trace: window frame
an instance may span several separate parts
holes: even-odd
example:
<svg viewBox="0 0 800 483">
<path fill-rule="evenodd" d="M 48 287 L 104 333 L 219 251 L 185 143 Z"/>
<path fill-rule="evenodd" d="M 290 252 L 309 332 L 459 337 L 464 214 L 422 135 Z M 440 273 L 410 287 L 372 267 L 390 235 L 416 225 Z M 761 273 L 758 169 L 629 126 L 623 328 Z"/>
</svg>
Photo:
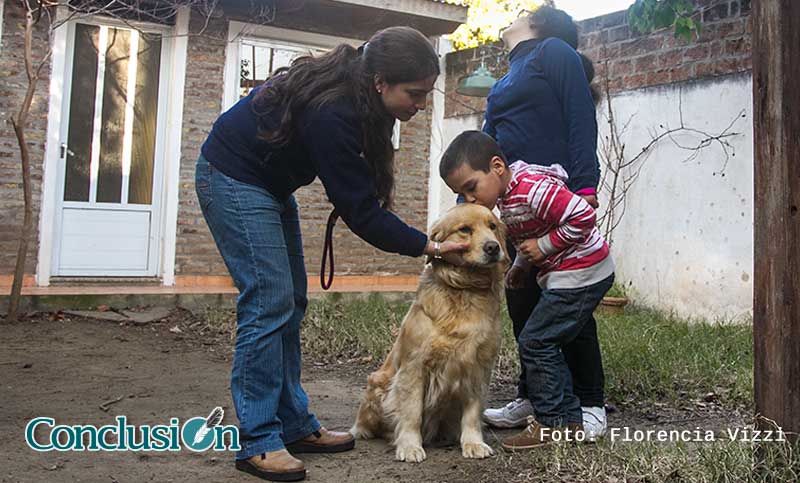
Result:
<svg viewBox="0 0 800 483">
<path fill-rule="evenodd" d="M 271 26 L 252 24 L 231 20 L 229 24 L 225 62 L 223 92 L 221 103 L 221 112 L 225 111 L 238 101 L 241 63 L 241 45 L 243 40 L 248 40 L 267 43 L 273 43 L 290 47 L 309 49 L 322 49 L 327 50 L 344 43 L 357 47 L 362 44 L 364 40 L 320 34 L 296 30 L 285 29 Z"/>
</svg>

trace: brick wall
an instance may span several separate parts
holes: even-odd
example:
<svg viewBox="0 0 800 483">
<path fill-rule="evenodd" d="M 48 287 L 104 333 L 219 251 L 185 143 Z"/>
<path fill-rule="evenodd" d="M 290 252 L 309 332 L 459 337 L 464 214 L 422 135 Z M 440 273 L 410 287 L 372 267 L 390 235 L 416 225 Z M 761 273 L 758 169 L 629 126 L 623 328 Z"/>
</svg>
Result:
<svg viewBox="0 0 800 483">
<path fill-rule="evenodd" d="M 607 70 L 612 92 L 742 72 L 751 70 L 751 49 L 750 0 L 697 0 L 695 18 L 703 21 L 700 37 L 690 42 L 676 38 L 668 28 L 648 35 L 633 34 L 628 27 L 626 12 L 617 12 L 579 22 L 581 37 L 580 50 L 595 62 L 596 72 L 595 82 L 604 79 Z M 460 96 L 454 92 L 459 78 L 475 69 L 484 57 L 488 67 L 498 79 L 506 73 L 506 56 L 499 56 L 492 48 L 485 56 L 479 48 L 449 54 L 447 58 L 447 84 L 446 117 L 482 112 L 485 106 L 485 99 Z"/>
<path fill-rule="evenodd" d="M 188 101 L 184 108 L 181 169 L 176 257 L 176 277 L 220 277 L 228 274 L 204 221 L 197 202 L 194 190 L 194 165 L 202 144 L 219 112 L 222 92 L 225 54 L 225 42 L 214 38 L 226 38 L 227 21 L 217 20 L 210 25 L 208 35 L 202 38 L 189 38 L 185 97 Z M 419 229 L 425 230 L 427 219 L 427 199 L 428 157 L 431 118 L 428 112 L 423 112 L 401 127 L 401 150 L 396 153 L 396 186 L 395 211 L 403 220 Z M 352 234 L 343 223 L 339 222 L 335 231 L 336 274 L 372 275 L 381 274 L 418 274 L 422 267 L 422 259 L 386 254 L 375 249 Z M 317 181 L 312 185 L 299 189 L 296 196 L 301 212 L 301 222 L 308 275 L 318 275 L 326 221 L 332 205 L 328 203 L 321 184 Z M 196 29 L 194 22 L 200 20 L 193 18 L 190 32 Z"/>
<path fill-rule="evenodd" d="M 585 21 L 581 25 L 582 37 L 581 50 L 597 64 L 597 78 L 602 79 L 608 69 L 611 91 L 617 91 L 747 71 L 751 69 L 751 28 L 749 20 L 750 0 L 705 0 L 697 2 L 698 17 L 702 17 L 702 28 L 699 38 L 691 42 L 675 38 L 671 31 L 665 30 L 646 36 L 635 35 L 630 32 L 624 12 Z"/>
<path fill-rule="evenodd" d="M 201 146 L 220 110 L 222 92 L 227 20 L 213 19 L 202 37 L 190 37 L 188 44 L 180 176 L 178 221 L 176 247 L 176 276 L 211 277 L 228 275 L 201 215 L 194 191 L 194 165 Z M 6 2 L 3 15 L 2 46 L 0 53 L 0 140 L 0 274 L 3 284 L 9 283 L 15 262 L 18 238 L 23 217 L 21 173 L 19 154 L 13 131 L 5 121 L 17 108 L 23 96 L 26 82 L 22 57 L 24 14 L 16 2 Z M 430 138 L 430 114 L 424 111 L 402 127 L 400 151 L 396 153 L 397 184 L 395 210 L 399 216 L 411 225 L 424 230 L 427 222 L 427 202 L 428 154 Z M 419 274 L 423 259 L 384 254 L 357 238 L 340 222 L 336 230 L 337 274 L 379 275 L 384 274 Z M 31 110 L 27 132 L 31 157 L 35 222 L 34 235 L 27 258 L 26 273 L 31 275 L 35 272 L 38 246 L 38 215 L 40 211 L 42 168 L 46 132 L 49 80 L 49 66 L 45 66 Z M 302 210 L 301 219 L 309 275 L 318 274 L 325 224 L 330 208 L 320 184 L 315 183 L 298 191 L 297 198 Z M 37 31 L 36 42 L 47 42 L 46 30 Z M 200 18 L 193 16 L 190 31 L 198 31 Z"/>
<path fill-rule="evenodd" d="M 223 76 L 226 43 L 223 39 L 227 39 L 227 21 L 213 18 L 206 29 L 206 35 L 199 37 L 190 36 L 188 40 L 180 168 L 179 204 L 177 223 L 175 271 L 176 277 L 191 275 L 209 276 L 218 275 L 227 275 L 227 271 L 204 221 L 195 192 L 194 178 L 195 172 L 194 168 L 201 146 L 220 111 L 223 88 Z M 197 32 L 201 27 L 200 23 L 204 18 L 193 13 L 190 22 L 189 32 Z"/>
<path fill-rule="evenodd" d="M 21 165 L 19 149 L 13 129 L 7 120 L 16 114 L 24 97 L 27 86 L 23 55 L 25 18 L 24 11 L 19 3 L 6 1 L 4 7 L 2 37 L 0 51 L 0 124 L 0 277 L 13 274 L 23 218 L 23 198 Z M 34 220 L 34 228 L 26 261 L 26 274 L 32 275 L 35 271 L 38 247 L 38 219 L 41 197 L 42 167 L 46 132 L 49 80 L 49 66 L 44 66 L 30 112 L 26 133 L 31 160 L 31 173 Z M 35 46 L 47 45 L 47 31 L 39 27 L 35 33 L 34 42 L 36 56 L 41 55 L 42 49 Z"/>
<path fill-rule="evenodd" d="M 427 221 L 428 165 L 431 120 L 429 111 L 420 112 L 410 121 L 401 125 L 400 150 L 395 152 L 395 163 L 396 183 L 394 205 L 394 212 L 408 224 L 425 232 Z M 334 234 L 335 264 L 337 274 L 370 275 L 418 274 L 423 267 L 422 258 L 412 258 L 383 252 L 374 248 L 354 235 L 341 220 L 337 223 Z M 304 239 L 304 251 L 308 274 L 315 277 L 319 273 L 326 222 L 332 206 L 327 200 L 321 183 L 317 180 L 313 184 L 298 190 L 296 198 L 300 207 L 301 227 Z"/>
</svg>

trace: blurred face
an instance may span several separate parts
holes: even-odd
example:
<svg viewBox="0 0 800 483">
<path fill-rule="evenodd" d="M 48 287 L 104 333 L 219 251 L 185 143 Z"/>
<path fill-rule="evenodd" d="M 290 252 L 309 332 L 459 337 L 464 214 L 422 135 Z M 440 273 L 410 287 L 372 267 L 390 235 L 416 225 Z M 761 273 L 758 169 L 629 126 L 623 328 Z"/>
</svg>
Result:
<svg viewBox="0 0 800 483">
<path fill-rule="evenodd" d="M 515 21 L 514 21 L 507 27 L 500 32 L 500 37 L 503 42 L 505 47 L 509 48 L 511 43 L 521 38 L 536 38 L 535 33 L 530 25 L 529 19 L 530 11 L 522 10 Z"/>
<path fill-rule="evenodd" d="M 501 158 L 494 156 L 490 162 L 490 168 L 488 172 L 473 169 L 469 164 L 464 163 L 450 173 L 444 181 L 454 193 L 462 195 L 467 203 L 477 203 L 491 210 L 495 207 L 498 199 L 503 196 L 510 177 L 510 171 Z"/>
<path fill-rule="evenodd" d="M 433 75 L 429 77 L 418 81 L 390 84 L 384 81 L 380 76 L 376 76 L 375 87 L 382 99 L 384 105 L 389 113 L 397 119 L 401 121 L 409 121 L 417 112 L 426 108 L 427 96 L 433 89 L 437 76 Z"/>
</svg>

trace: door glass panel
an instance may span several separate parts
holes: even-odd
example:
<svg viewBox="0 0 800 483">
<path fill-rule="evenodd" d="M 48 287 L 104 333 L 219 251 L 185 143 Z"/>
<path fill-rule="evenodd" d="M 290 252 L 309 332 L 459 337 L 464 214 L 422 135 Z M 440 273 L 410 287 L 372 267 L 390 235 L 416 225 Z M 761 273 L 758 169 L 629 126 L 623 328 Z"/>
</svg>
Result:
<svg viewBox="0 0 800 483">
<path fill-rule="evenodd" d="M 70 97 L 71 101 L 70 106 L 67 143 L 64 201 L 89 201 L 91 152 L 98 59 L 98 51 L 99 27 L 85 24 L 76 24 Z"/>
<path fill-rule="evenodd" d="M 108 202 L 117 203 L 121 202 L 122 176 L 122 158 L 127 92 L 128 67 L 130 56 L 130 44 L 131 32 L 124 29 L 108 28 L 108 45 L 105 55 L 105 73 L 103 81 L 102 111 L 99 164 L 96 202 Z"/>
<path fill-rule="evenodd" d="M 135 94 L 130 178 L 128 202 L 135 204 L 152 204 L 153 172 L 157 123 L 158 91 L 161 48 L 161 37 L 154 34 L 148 34 L 140 36 L 137 60 L 137 70 Z"/>
</svg>

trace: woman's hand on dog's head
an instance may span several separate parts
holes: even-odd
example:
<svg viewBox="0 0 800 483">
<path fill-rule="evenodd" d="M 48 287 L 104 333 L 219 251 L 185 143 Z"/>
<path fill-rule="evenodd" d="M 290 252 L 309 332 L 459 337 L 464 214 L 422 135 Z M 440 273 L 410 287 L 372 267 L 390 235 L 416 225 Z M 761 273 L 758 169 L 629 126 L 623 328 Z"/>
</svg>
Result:
<svg viewBox="0 0 800 483">
<path fill-rule="evenodd" d="M 440 252 L 444 260 L 449 263 L 456 266 L 462 266 L 466 264 L 463 255 L 464 252 L 470 249 L 470 243 L 466 242 L 460 242 L 446 241 L 441 243 Z"/>
<path fill-rule="evenodd" d="M 466 264 L 462 254 L 470 248 L 470 244 L 467 242 L 444 241 L 440 243 L 439 252 L 443 260 L 455 266 L 462 266 Z M 433 256 L 433 243 L 429 242 L 425 252 L 426 255 Z"/>
</svg>

